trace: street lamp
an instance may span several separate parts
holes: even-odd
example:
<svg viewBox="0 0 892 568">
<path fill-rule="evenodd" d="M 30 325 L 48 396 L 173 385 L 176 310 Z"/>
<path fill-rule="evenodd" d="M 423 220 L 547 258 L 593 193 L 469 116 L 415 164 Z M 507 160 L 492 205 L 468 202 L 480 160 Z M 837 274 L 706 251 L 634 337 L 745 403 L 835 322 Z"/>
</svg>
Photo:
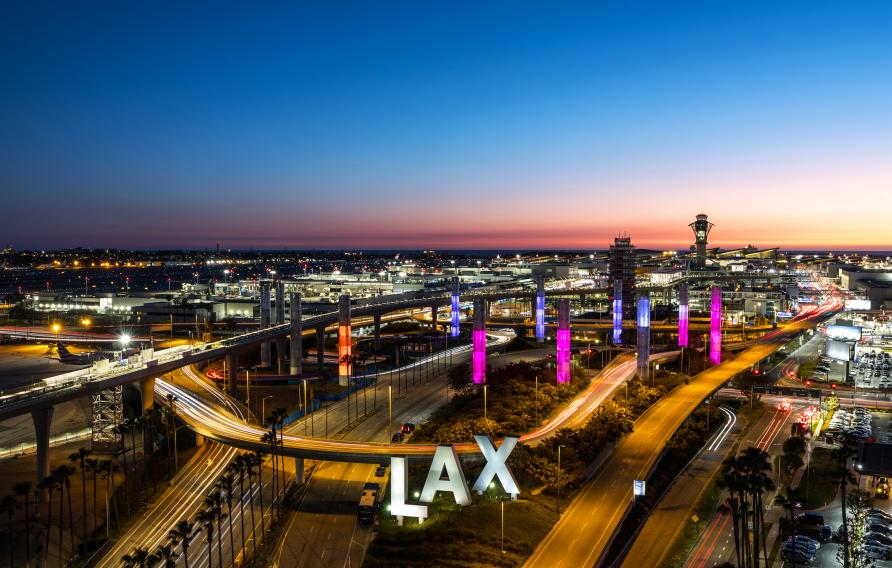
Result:
<svg viewBox="0 0 892 568">
<path fill-rule="evenodd" d="M 561 449 L 567 446 L 564 445 L 558 445 L 557 475 L 557 485 L 556 489 L 557 497 L 557 512 L 559 518 L 560 516 L 560 491 L 561 469 Z"/>
</svg>

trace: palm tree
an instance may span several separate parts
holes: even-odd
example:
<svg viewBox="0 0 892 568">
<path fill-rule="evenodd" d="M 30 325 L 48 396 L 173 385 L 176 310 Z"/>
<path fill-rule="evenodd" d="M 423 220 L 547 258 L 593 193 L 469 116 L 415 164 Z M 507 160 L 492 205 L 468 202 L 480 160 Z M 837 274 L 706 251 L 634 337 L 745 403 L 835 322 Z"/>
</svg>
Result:
<svg viewBox="0 0 892 568">
<path fill-rule="evenodd" d="M 850 547 L 850 540 L 848 532 L 847 509 L 846 496 L 848 484 L 855 482 L 855 478 L 848 468 L 848 459 L 854 455 L 854 449 L 846 444 L 842 444 L 839 448 L 833 450 L 833 459 L 834 465 L 829 473 L 839 486 L 842 517 L 842 524 L 841 545 L 843 549 L 843 562 L 844 568 L 849 568 L 851 561 L 849 553 Z"/>
<path fill-rule="evenodd" d="M 83 513 L 82 517 L 83 521 L 83 537 L 86 542 L 87 536 L 87 508 L 86 485 L 86 465 L 85 460 L 92 452 L 82 447 L 76 452 L 71 454 L 68 459 L 73 463 L 79 464 L 82 480 L 82 499 Z M 95 500 L 94 503 L 94 531 L 96 527 L 95 520 Z M 94 488 L 94 499 L 95 497 L 95 486 Z"/>
<path fill-rule="evenodd" d="M 177 522 L 174 528 L 169 531 L 168 535 L 168 539 L 172 543 L 179 543 L 181 547 L 185 565 L 185 568 L 189 568 L 189 559 L 188 552 L 191 540 L 195 535 L 194 530 L 197 523 L 184 519 Z M 209 568 L 210 568 L 210 558 L 209 560 Z"/>
<path fill-rule="evenodd" d="M 212 554 L 214 530 L 214 524 L 216 517 L 213 511 L 206 509 L 199 511 L 196 515 L 196 521 L 202 525 L 206 533 L 208 544 L 208 568 L 212 568 Z"/>
<path fill-rule="evenodd" d="M 22 497 L 24 501 L 25 521 L 26 555 L 26 565 L 30 565 L 31 553 L 30 539 L 31 535 L 30 525 L 31 521 L 30 505 L 31 487 L 31 482 L 22 482 L 14 485 L 13 490 L 16 495 Z"/>
<path fill-rule="evenodd" d="M 116 425 L 113 429 L 116 435 L 121 436 L 122 446 L 123 469 L 125 474 L 125 488 L 124 492 L 126 496 L 127 514 L 129 519 L 131 513 L 130 502 L 130 479 L 129 470 L 127 462 L 127 449 L 126 444 L 122 441 L 129 428 L 127 419 L 125 419 L 122 424 Z"/>
<path fill-rule="evenodd" d="M 759 560 L 759 549 L 761 544 L 764 563 L 768 567 L 766 537 L 764 527 L 764 518 L 763 514 L 764 508 L 762 498 L 763 493 L 774 489 L 774 483 L 766 473 L 771 471 L 770 458 L 769 454 L 758 448 L 750 446 L 743 451 L 739 460 L 745 468 L 746 480 L 746 489 L 750 495 L 752 504 L 754 541 L 754 565 L 758 566 Z"/>
<path fill-rule="evenodd" d="M 275 409 L 276 422 L 278 429 L 279 438 L 278 442 L 279 460 L 279 464 L 281 468 L 281 480 L 280 482 L 283 500 L 287 481 L 285 473 L 284 446 L 284 422 L 288 414 L 287 408 L 282 407 Z"/>
<path fill-rule="evenodd" d="M 61 493 L 60 494 L 59 536 L 59 558 L 63 558 L 62 547 L 64 511 L 64 499 L 67 492 L 67 494 L 70 534 L 71 554 L 73 555 L 75 551 L 74 541 L 73 518 L 71 500 L 71 487 L 70 478 L 76 471 L 73 467 L 66 465 L 61 465 L 53 469 L 53 475 L 58 481 Z"/>
<path fill-rule="evenodd" d="M 272 431 L 264 433 L 261 437 L 261 441 L 268 444 L 270 448 L 270 452 L 273 469 L 272 478 L 273 499 L 275 503 L 278 493 L 277 475 L 276 452 L 276 436 L 274 430 L 270 430 Z"/>
<path fill-rule="evenodd" d="M 218 565 L 222 568 L 223 564 L 222 555 L 222 534 L 221 521 L 228 516 L 222 510 L 222 506 L 223 498 L 219 489 L 215 488 L 212 492 L 205 497 L 204 502 L 207 511 L 211 513 L 217 524 L 217 530 L 218 536 L 217 540 L 218 558 Z"/>
<path fill-rule="evenodd" d="M 170 543 L 161 545 L 156 549 L 155 557 L 162 562 L 163 568 L 176 568 L 176 561 L 178 557 L 174 549 L 174 545 Z"/>
<path fill-rule="evenodd" d="M 232 502 L 234 482 L 234 475 L 228 470 L 222 475 L 221 475 L 216 484 L 218 492 L 222 493 L 222 499 L 225 501 L 227 509 L 227 517 L 230 535 L 231 559 L 231 563 L 235 565 L 235 556 L 234 537 L 232 529 Z"/>
<path fill-rule="evenodd" d="M 120 467 L 111 460 L 102 460 L 100 463 L 100 470 L 105 478 L 106 482 L 105 494 L 107 503 L 111 501 L 112 507 L 115 517 L 115 527 L 120 525 L 116 492 L 115 474 L 120 471 Z M 106 518 L 106 523 L 110 523 L 110 519 Z"/>
<path fill-rule="evenodd" d="M 15 495 L 8 495 L 0 499 L 0 511 L 5 512 L 8 517 L 8 525 L 9 541 L 8 545 L 10 557 L 10 567 L 15 566 L 14 558 L 13 531 L 14 528 L 12 522 L 13 517 L 17 508 L 17 499 Z"/>
<path fill-rule="evenodd" d="M 239 507 L 240 519 L 241 549 L 243 552 L 245 547 L 244 504 L 244 490 L 243 483 L 245 474 L 243 461 L 244 455 L 239 453 L 235 458 L 227 467 L 227 472 L 235 478 L 237 477 L 239 488 Z"/>
<path fill-rule="evenodd" d="M 746 533 L 746 517 L 742 514 L 744 497 L 744 486 L 736 456 L 731 456 L 724 461 L 718 485 L 727 490 L 729 494 L 723 507 L 731 515 L 733 532 L 735 543 L 735 553 L 738 566 L 748 566 L 748 560 L 743 559 L 748 555 L 743 551 L 748 548 L 748 537 L 742 536 Z"/>
<path fill-rule="evenodd" d="M 101 472 L 100 460 L 89 458 L 85 460 L 86 469 L 87 469 L 91 472 L 92 482 L 92 492 L 93 524 L 93 530 L 95 531 L 98 525 L 97 490 L 97 474 Z M 84 515 L 86 518 L 86 506 L 84 509 Z"/>
<path fill-rule="evenodd" d="M 136 548 L 133 552 L 122 557 L 122 562 L 126 568 L 149 568 L 154 566 L 154 562 L 151 562 L 155 557 L 148 552 L 148 550 L 141 548 Z"/>
<path fill-rule="evenodd" d="M 58 486 L 58 482 L 52 473 L 43 478 L 38 485 L 38 489 L 41 493 L 46 492 L 47 496 L 47 512 L 45 538 L 44 551 L 44 566 L 48 561 L 48 556 L 51 526 L 53 493 Z"/>
<path fill-rule="evenodd" d="M 242 461 L 243 469 L 249 480 L 249 499 L 251 514 L 252 540 L 253 544 L 252 550 L 256 552 L 256 523 L 254 515 L 254 504 L 253 500 L 254 490 L 254 475 L 257 473 L 254 468 L 260 460 L 259 454 L 245 454 Z M 262 481 L 260 485 L 261 509 L 261 519 L 263 522 L 263 518 Z"/>
</svg>

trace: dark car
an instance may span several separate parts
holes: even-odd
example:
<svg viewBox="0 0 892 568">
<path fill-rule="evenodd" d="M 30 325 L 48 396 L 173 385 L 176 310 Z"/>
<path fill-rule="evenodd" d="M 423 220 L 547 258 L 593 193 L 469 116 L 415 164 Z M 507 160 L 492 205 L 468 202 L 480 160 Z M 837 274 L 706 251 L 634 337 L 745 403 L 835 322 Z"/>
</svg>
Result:
<svg viewBox="0 0 892 568">
<path fill-rule="evenodd" d="M 401 431 L 405 434 L 410 434 L 414 431 L 416 427 L 414 423 L 407 423 L 409 422 L 405 423 L 401 426 Z"/>
<path fill-rule="evenodd" d="M 815 525 L 820 526 L 825 524 L 823 515 L 817 513 L 809 512 L 800 515 L 796 518 L 796 522 L 800 525 Z"/>
<path fill-rule="evenodd" d="M 391 439 L 391 443 L 401 443 L 404 441 L 405 435 L 401 432 L 397 432 L 392 435 Z"/>
</svg>

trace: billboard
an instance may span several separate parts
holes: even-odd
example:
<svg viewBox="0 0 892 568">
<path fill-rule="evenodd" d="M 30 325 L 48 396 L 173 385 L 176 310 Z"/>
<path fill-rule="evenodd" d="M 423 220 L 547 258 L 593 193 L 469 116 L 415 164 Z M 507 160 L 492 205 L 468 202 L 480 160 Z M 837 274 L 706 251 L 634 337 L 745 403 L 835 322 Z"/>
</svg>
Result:
<svg viewBox="0 0 892 568">
<path fill-rule="evenodd" d="M 842 325 L 828 325 L 826 328 L 826 334 L 828 338 L 844 341 L 859 341 L 861 338 L 861 327 Z"/>
<path fill-rule="evenodd" d="M 864 299 L 846 299 L 845 302 L 845 310 L 856 311 L 860 310 L 867 311 L 871 310 L 871 301 Z"/>
<path fill-rule="evenodd" d="M 841 361 L 847 361 L 851 360 L 853 348 L 852 344 L 841 341 L 837 341 L 832 339 L 827 339 L 825 346 L 825 354 L 830 358 Z"/>
</svg>

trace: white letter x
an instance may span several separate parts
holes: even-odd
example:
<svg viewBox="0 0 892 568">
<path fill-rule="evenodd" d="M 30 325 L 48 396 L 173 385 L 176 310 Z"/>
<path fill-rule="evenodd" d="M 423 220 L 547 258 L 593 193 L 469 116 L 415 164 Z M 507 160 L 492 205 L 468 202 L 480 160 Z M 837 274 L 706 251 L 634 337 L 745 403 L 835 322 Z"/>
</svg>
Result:
<svg viewBox="0 0 892 568">
<path fill-rule="evenodd" d="M 473 435 L 484 457 L 487 461 L 486 465 L 477 479 L 473 488 L 478 494 L 484 491 L 496 475 L 498 477 L 505 491 L 515 497 L 519 492 L 517 482 L 506 465 L 506 460 L 518 442 L 519 438 L 514 436 L 506 436 L 497 451 L 491 438 L 487 435 Z"/>
</svg>

